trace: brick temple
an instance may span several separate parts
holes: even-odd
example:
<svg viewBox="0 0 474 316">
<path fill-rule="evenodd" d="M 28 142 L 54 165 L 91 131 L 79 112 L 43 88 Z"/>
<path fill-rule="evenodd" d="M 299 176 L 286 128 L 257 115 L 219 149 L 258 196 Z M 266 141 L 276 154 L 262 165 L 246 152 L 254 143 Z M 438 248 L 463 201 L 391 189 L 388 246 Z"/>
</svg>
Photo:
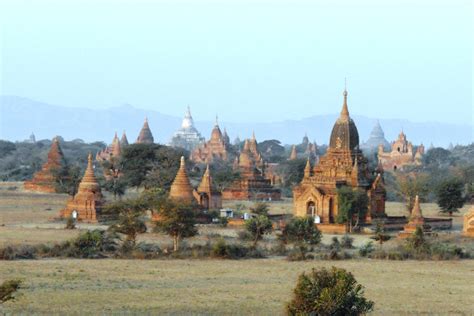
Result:
<svg viewBox="0 0 474 316">
<path fill-rule="evenodd" d="M 66 162 L 62 151 L 59 142 L 58 138 L 54 138 L 49 152 L 47 156 L 47 160 L 39 171 L 35 173 L 32 179 L 24 182 L 24 188 L 31 191 L 47 193 L 56 193 L 56 178 L 55 173 L 59 171 L 63 167 L 66 165 Z"/>
<path fill-rule="evenodd" d="M 293 189 L 294 202 L 294 215 L 299 216 L 312 216 L 318 218 L 322 226 L 327 225 L 337 226 L 336 221 L 338 214 L 338 202 L 337 189 L 343 186 L 364 190 L 367 194 L 369 200 L 368 211 L 364 222 L 370 222 L 372 218 L 385 216 L 385 190 L 383 180 L 383 174 L 379 172 L 375 177 L 368 169 L 368 161 L 359 148 L 359 136 L 357 128 L 349 114 L 347 102 L 347 90 L 343 92 L 344 99 L 341 113 L 333 127 L 327 152 L 313 168 L 308 160 L 304 173 L 304 177 L 300 184 Z M 340 229 L 345 230 L 344 224 Z"/>
<path fill-rule="evenodd" d="M 257 142 L 254 133 L 251 139 L 247 139 L 239 156 L 234 163 L 234 168 L 240 172 L 240 179 L 234 181 L 230 187 L 223 190 L 222 197 L 225 200 L 250 200 L 254 199 L 259 200 L 281 200 L 281 194 L 280 190 L 273 187 L 272 180 L 267 178 L 265 172 L 265 163 L 258 149 Z"/>
<path fill-rule="evenodd" d="M 229 156 L 228 150 L 229 140 L 227 133 L 223 134 L 220 129 L 218 122 L 216 117 L 216 121 L 213 130 L 212 129 L 210 140 L 199 146 L 194 150 L 192 152 L 190 158 L 193 162 L 198 163 L 204 163 L 208 164 L 213 162 L 217 160 L 227 161 Z"/>
<path fill-rule="evenodd" d="M 152 144 L 154 143 L 154 139 L 150 128 L 149 125 L 148 120 L 149 119 L 145 118 L 144 124 L 137 138 L 136 143 Z"/>
<path fill-rule="evenodd" d="M 403 131 L 399 135 L 397 140 L 391 143 L 391 150 L 385 153 L 383 144 L 379 144 L 378 151 L 378 158 L 381 162 L 385 170 L 391 170 L 395 171 L 409 165 L 421 165 L 423 156 L 425 151 L 422 143 L 415 151 L 411 142 L 407 141 L 406 136 Z"/>
<path fill-rule="evenodd" d="M 75 217 L 78 221 L 95 223 L 98 219 L 104 202 L 100 187 L 94 174 L 92 158 L 92 154 L 89 154 L 88 159 L 88 164 L 84 175 L 79 185 L 77 194 L 68 201 L 65 209 L 61 210 L 60 217 L 64 218 Z"/>
</svg>

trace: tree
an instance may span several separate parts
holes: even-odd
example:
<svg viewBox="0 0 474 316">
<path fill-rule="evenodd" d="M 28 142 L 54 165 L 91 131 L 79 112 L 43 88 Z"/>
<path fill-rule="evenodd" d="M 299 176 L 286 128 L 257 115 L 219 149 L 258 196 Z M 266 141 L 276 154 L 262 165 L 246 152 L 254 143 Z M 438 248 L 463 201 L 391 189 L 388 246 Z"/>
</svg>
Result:
<svg viewBox="0 0 474 316">
<path fill-rule="evenodd" d="M 364 297 L 364 293 L 363 286 L 359 284 L 351 273 L 343 269 L 332 267 L 331 271 L 325 268 L 318 270 L 314 269 L 308 274 L 303 273 L 299 276 L 292 301 L 288 304 L 286 309 L 288 315 L 363 315 L 373 310 L 374 303 Z"/>
<path fill-rule="evenodd" d="M 453 212 L 458 212 L 458 209 L 463 207 L 465 200 L 463 196 L 463 190 L 464 184 L 460 181 L 454 178 L 443 181 L 436 190 L 437 202 L 438 206 L 440 207 L 443 213 L 448 213 L 451 217 Z"/>
<path fill-rule="evenodd" d="M 119 199 L 125 194 L 126 186 L 126 184 L 124 180 L 120 177 L 113 177 L 111 178 L 105 182 L 104 187 L 105 190 L 113 194 L 115 200 L 116 200 L 118 195 Z"/>
<path fill-rule="evenodd" d="M 55 188 L 58 193 L 66 193 L 72 196 L 76 195 L 81 179 L 81 167 L 74 165 L 64 165 L 60 168 L 51 170 L 55 179 Z"/>
<path fill-rule="evenodd" d="M 424 174 L 412 173 L 405 175 L 400 173 L 397 177 L 397 192 L 399 196 L 405 200 L 407 213 L 412 211 L 416 194 L 422 199 L 429 191 L 427 178 Z"/>
<path fill-rule="evenodd" d="M 167 234 L 173 238 L 173 250 L 176 252 L 179 248 L 179 243 L 181 239 L 194 236 L 198 233 L 196 226 L 196 214 L 193 205 L 183 203 L 166 198 L 164 198 L 158 201 L 154 209 L 157 211 L 159 219 L 156 223 L 156 230 Z"/>
<path fill-rule="evenodd" d="M 271 233 L 272 229 L 272 224 L 268 217 L 264 215 L 258 215 L 254 217 L 253 217 L 245 222 L 246 227 L 247 231 L 251 234 L 253 242 L 254 249 L 257 245 L 258 241 L 262 239 L 264 234 L 268 234 Z"/>
<path fill-rule="evenodd" d="M 346 223 L 348 227 L 350 232 L 358 226 L 360 219 L 364 217 L 368 209 L 368 199 L 367 195 L 364 191 L 359 189 L 353 190 L 351 187 L 343 186 L 337 190 L 338 202 L 338 213 L 336 221 L 339 223 Z M 353 222 L 355 217 L 355 225 Z"/>
<path fill-rule="evenodd" d="M 126 235 L 126 249 L 132 249 L 135 247 L 137 235 L 146 232 L 147 228 L 143 219 L 143 216 L 148 206 L 140 199 L 136 199 L 134 200 L 122 201 L 116 202 L 106 207 L 106 212 L 110 214 L 118 214 L 118 222 L 109 228 L 111 231 L 121 233 Z"/>
<path fill-rule="evenodd" d="M 14 293 L 18 291 L 21 287 L 22 281 L 17 279 L 12 279 L 14 280 L 8 280 L 3 282 L 0 286 L 0 304 L 2 304 L 15 298 Z"/>
<path fill-rule="evenodd" d="M 386 241 L 390 240 L 391 238 L 391 236 L 387 234 L 385 234 L 384 227 L 383 223 L 377 223 L 377 224 L 374 236 L 371 237 L 371 239 L 375 239 L 374 240 L 379 242 L 380 246 Z"/>
<path fill-rule="evenodd" d="M 305 258 L 305 254 L 307 249 L 306 245 L 314 245 L 318 244 L 321 240 L 321 233 L 318 229 L 314 224 L 314 218 L 310 217 L 293 217 L 291 221 L 287 223 L 282 232 L 280 239 L 284 242 L 295 243 L 299 247 L 302 257 Z"/>
<path fill-rule="evenodd" d="M 263 202 L 256 202 L 252 208 L 250 208 L 250 209 L 253 214 L 260 215 L 268 216 L 269 211 L 269 207 L 267 203 Z"/>
</svg>

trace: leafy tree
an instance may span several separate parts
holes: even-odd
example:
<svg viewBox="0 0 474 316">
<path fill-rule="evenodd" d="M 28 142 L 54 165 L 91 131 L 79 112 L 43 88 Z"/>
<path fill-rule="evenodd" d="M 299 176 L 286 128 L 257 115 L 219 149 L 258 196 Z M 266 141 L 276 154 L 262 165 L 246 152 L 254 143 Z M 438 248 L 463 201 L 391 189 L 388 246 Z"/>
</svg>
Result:
<svg viewBox="0 0 474 316">
<path fill-rule="evenodd" d="M 104 187 L 105 190 L 113 194 L 115 200 L 118 196 L 120 198 L 125 194 L 126 188 L 126 182 L 120 177 L 113 177 L 111 178 L 105 182 Z"/>
<path fill-rule="evenodd" d="M 423 161 L 425 165 L 430 166 L 434 166 L 439 167 L 448 166 L 454 163 L 454 159 L 452 156 L 450 151 L 442 148 L 434 148 L 429 150 L 428 150 L 424 156 L 423 157 Z"/>
<path fill-rule="evenodd" d="M 144 213 L 147 209 L 147 206 L 142 199 L 136 199 L 134 200 L 122 201 L 116 202 L 106 207 L 106 212 L 110 214 L 113 213 L 118 214 L 118 222 L 109 228 L 111 231 L 121 233 L 127 235 L 126 244 L 126 248 L 132 249 L 135 247 L 137 235 L 146 232 L 147 228 L 143 218 Z"/>
<path fill-rule="evenodd" d="M 271 233 L 272 229 L 272 224 L 268 217 L 264 215 L 258 215 L 254 217 L 253 217 L 245 222 L 246 227 L 247 231 L 251 234 L 253 242 L 254 249 L 257 245 L 258 241 L 262 239 L 264 234 L 268 234 Z"/>
<path fill-rule="evenodd" d="M 453 212 L 458 212 L 458 209 L 463 207 L 465 200 L 463 196 L 463 188 L 464 186 L 462 182 L 454 178 L 443 181 L 436 190 L 437 202 L 438 206 L 441 208 L 442 212 L 447 213 L 451 216 Z"/>
<path fill-rule="evenodd" d="M 66 193 L 72 196 L 76 195 L 81 179 L 81 168 L 75 165 L 63 165 L 61 168 L 52 170 L 56 182 L 55 186 L 57 193 Z"/>
<path fill-rule="evenodd" d="M 166 198 L 164 198 L 157 202 L 154 208 L 157 212 L 159 219 L 156 223 L 156 230 L 167 234 L 173 238 L 173 248 L 175 252 L 179 249 L 179 241 L 184 238 L 195 236 L 198 232 L 196 225 L 196 214 L 192 205 L 186 204 Z"/>
<path fill-rule="evenodd" d="M 314 224 L 314 218 L 310 217 L 294 217 L 287 223 L 282 232 L 280 239 L 284 242 L 295 243 L 300 250 L 302 258 L 304 258 L 307 250 L 307 245 L 314 245 L 318 244 L 321 240 L 322 234 Z"/>
<path fill-rule="evenodd" d="M 390 240 L 391 238 L 391 236 L 385 233 L 383 223 L 377 223 L 377 224 L 374 236 L 371 237 L 371 239 L 375 239 L 374 240 L 379 242 L 380 246 L 386 241 Z"/>
<path fill-rule="evenodd" d="M 331 271 L 325 268 L 318 270 L 314 269 L 308 274 L 303 273 L 299 276 L 292 301 L 287 306 L 286 310 L 288 315 L 363 315 L 373 310 L 374 303 L 364 297 L 364 291 L 362 285 L 358 284 L 356 280 L 352 274 L 343 269 L 332 267 Z"/>
<path fill-rule="evenodd" d="M 422 227 L 418 226 L 413 234 L 406 239 L 407 246 L 408 248 L 417 252 L 425 252 L 429 251 L 430 246 L 424 235 L 424 233 Z"/>
<path fill-rule="evenodd" d="M 260 215 L 268 216 L 269 211 L 269 207 L 267 203 L 263 202 L 256 202 L 252 208 L 250 208 L 250 209 L 253 214 Z"/>
<path fill-rule="evenodd" d="M 368 199 L 367 194 L 363 191 L 358 189 L 354 190 L 351 187 L 343 186 L 337 190 L 338 202 L 338 215 L 336 219 L 338 223 L 346 223 L 349 228 L 349 232 L 353 232 L 351 231 L 358 226 L 360 219 L 364 217 L 368 209 Z M 356 220 L 355 225 L 353 222 L 355 217 Z"/>
<path fill-rule="evenodd" d="M 158 145 L 152 144 L 131 144 L 125 148 L 122 152 L 122 159 L 123 173 L 124 179 L 129 186 L 134 187 L 140 187 L 145 180 L 147 175 L 153 168 L 153 163 L 156 159 L 156 153 L 155 151 L 158 147 Z"/>
<path fill-rule="evenodd" d="M 407 212 L 411 212 L 413 208 L 416 194 L 422 199 L 429 191 L 427 178 L 425 175 L 417 173 L 406 174 L 399 174 L 397 177 L 397 194 L 405 200 L 406 208 Z"/>
<path fill-rule="evenodd" d="M 294 185 L 300 183 L 303 178 L 304 174 L 304 170 L 306 165 L 307 159 L 297 159 L 295 160 L 285 160 L 280 163 L 276 170 L 276 171 L 282 178 L 284 187 L 290 188 Z"/>
<path fill-rule="evenodd" d="M 18 291 L 21 287 L 22 281 L 17 279 L 12 279 L 14 280 L 9 280 L 5 281 L 1 284 L 0 285 L 0 304 L 2 304 L 8 301 L 16 299 L 15 298 L 14 293 Z"/>
<path fill-rule="evenodd" d="M 16 147 L 14 143 L 8 141 L 2 140 L 0 140 L 0 159 L 5 157 L 16 150 Z"/>
<path fill-rule="evenodd" d="M 232 168 L 231 164 L 218 160 L 212 164 L 211 169 L 213 184 L 218 190 L 222 190 L 228 187 L 236 180 L 240 179 L 240 173 Z"/>
</svg>

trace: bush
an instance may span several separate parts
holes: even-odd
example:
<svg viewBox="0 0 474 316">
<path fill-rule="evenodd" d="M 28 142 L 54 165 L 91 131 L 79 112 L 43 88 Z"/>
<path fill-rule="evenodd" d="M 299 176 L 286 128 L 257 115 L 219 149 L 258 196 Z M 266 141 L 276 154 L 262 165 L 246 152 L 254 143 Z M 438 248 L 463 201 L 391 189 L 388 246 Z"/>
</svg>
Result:
<svg viewBox="0 0 474 316">
<path fill-rule="evenodd" d="M 8 246 L 2 249 L 0 249 L 0 260 L 8 260 L 29 259 L 35 259 L 37 254 L 37 250 L 34 246 L 26 245 L 21 245 L 17 246 Z"/>
<path fill-rule="evenodd" d="M 72 217 L 69 217 L 67 220 L 66 224 L 65 229 L 74 229 L 76 228 L 75 221 Z"/>
<path fill-rule="evenodd" d="M 369 312 L 373 310 L 374 303 L 364 297 L 363 287 L 357 283 L 353 275 L 345 270 L 340 268 L 332 267 L 331 271 L 324 268 L 318 270 L 314 269 L 308 274 L 303 273 L 299 276 L 292 301 L 287 306 L 287 311 L 288 315 L 361 315 Z"/>
<path fill-rule="evenodd" d="M 359 251 L 359 255 L 363 257 L 367 257 L 368 255 L 374 251 L 374 249 L 373 242 L 370 241 L 360 247 Z"/>
<path fill-rule="evenodd" d="M 7 301 L 14 300 L 14 293 L 18 291 L 21 287 L 22 281 L 17 279 L 12 279 L 14 280 L 9 280 L 5 281 L 1 284 L 0 285 L 0 304 L 1 304 Z"/>
<path fill-rule="evenodd" d="M 341 249 L 341 245 L 337 237 L 335 235 L 333 238 L 332 236 L 332 241 L 330 245 L 329 244 L 329 249 L 332 250 L 340 251 L 339 250 Z"/>
<path fill-rule="evenodd" d="M 341 245 L 342 247 L 347 249 L 351 249 L 353 248 L 353 244 L 354 238 L 350 237 L 349 235 L 345 234 L 341 239 Z"/>
<path fill-rule="evenodd" d="M 262 253 L 258 250 L 254 249 L 250 249 L 246 247 L 240 245 L 234 244 L 227 244 L 224 239 L 220 239 L 213 245 L 211 253 L 211 257 L 225 259 L 239 259 L 247 257 L 250 258 L 260 258 L 264 257 Z"/>
</svg>

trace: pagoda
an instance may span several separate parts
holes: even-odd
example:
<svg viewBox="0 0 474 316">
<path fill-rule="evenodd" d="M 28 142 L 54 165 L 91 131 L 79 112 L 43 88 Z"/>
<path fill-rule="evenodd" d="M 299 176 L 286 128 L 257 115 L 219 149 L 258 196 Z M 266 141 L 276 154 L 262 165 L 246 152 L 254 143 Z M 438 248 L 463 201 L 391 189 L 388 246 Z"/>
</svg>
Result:
<svg viewBox="0 0 474 316">
<path fill-rule="evenodd" d="M 50 150 L 48 154 L 46 163 L 42 167 L 42 169 L 35 173 L 33 177 L 30 181 L 25 181 L 24 188 L 27 190 L 46 193 L 56 193 L 56 174 L 62 168 L 66 165 L 66 162 L 57 137 L 53 139 L 53 141 Z"/>
<path fill-rule="evenodd" d="M 287 159 L 291 161 L 292 160 L 296 160 L 297 158 L 297 152 L 295 144 L 294 146 L 293 144 L 292 149 L 290 155 L 291 156 Z"/>
<path fill-rule="evenodd" d="M 154 139 L 148 123 L 148 119 L 146 117 L 144 123 L 144 124 L 137 138 L 136 143 L 154 144 Z"/>
<path fill-rule="evenodd" d="M 65 218 L 73 217 L 78 221 L 96 223 L 104 202 L 100 187 L 94 174 L 92 158 L 92 154 L 89 154 L 88 159 L 88 164 L 84 175 L 79 185 L 77 194 L 67 202 L 66 208 L 60 211 L 60 217 Z"/>
<path fill-rule="evenodd" d="M 193 203 L 194 201 L 193 189 L 190 182 L 189 178 L 187 174 L 185 160 L 184 156 L 181 156 L 180 166 L 176 176 L 171 186 L 169 195 L 170 199 L 177 200 L 189 204 Z"/>
<path fill-rule="evenodd" d="M 463 232 L 463 236 L 468 237 L 474 237 L 474 207 L 471 207 L 470 211 L 466 214 L 464 215 Z"/>
<path fill-rule="evenodd" d="M 211 133 L 211 137 L 209 141 L 196 148 L 191 154 L 190 158 L 193 162 L 198 163 L 204 163 L 208 164 L 213 162 L 217 160 L 227 161 L 228 157 L 228 145 L 226 142 L 227 140 L 222 133 L 219 126 L 218 121 L 216 116 L 216 121 L 213 129 Z"/>
<path fill-rule="evenodd" d="M 299 216 L 314 216 L 322 229 L 324 225 L 333 226 L 335 232 L 344 232 L 346 228 L 344 224 L 335 224 L 339 212 L 337 188 L 345 186 L 366 191 L 369 200 L 367 213 L 364 222 L 370 222 L 372 218 L 385 216 L 385 188 L 380 174 L 373 177 L 368 168 L 368 161 L 363 155 L 359 147 L 359 137 L 357 128 L 349 113 L 347 102 L 348 92 L 344 90 L 344 99 L 341 113 L 334 125 L 331 133 L 329 146 L 325 155 L 318 159 L 316 165 L 312 168 L 308 158 L 302 182 L 293 189 L 294 205 L 294 215 Z"/>
<path fill-rule="evenodd" d="M 101 151 L 97 153 L 96 158 L 96 160 L 101 161 L 111 161 L 112 159 L 116 159 L 120 157 L 121 153 L 121 142 L 118 137 L 116 132 L 115 135 L 113 139 L 111 144 Z"/>
<path fill-rule="evenodd" d="M 203 176 L 199 185 L 195 191 L 194 189 L 194 195 L 197 202 L 202 208 L 207 209 L 218 209 L 222 208 L 222 194 L 213 187 L 211 174 L 210 173 L 209 165 L 207 165 L 205 172 Z"/>
<path fill-rule="evenodd" d="M 169 144 L 171 146 L 176 148 L 177 147 L 185 149 L 191 151 L 205 142 L 205 139 L 201 135 L 194 125 L 194 122 L 191 113 L 190 108 L 188 107 L 182 122 L 181 127 L 179 130 L 175 132 Z"/>
<path fill-rule="evenodd" d="M 234 169 L 240 173 L 240 179 L 235 180 L 231 185 L 231 186 L 223 190 L 222 197 L 225 200 L 248 200 L 252 199 L 265 200 L 281 200 L 281 194 L 280 190 L 273 187 L 272 180 L 266 177 L 265 168 L 266 164 L 263 160 L 262 156 L 258 150 L 257 143 L 254 132 L 252 138 L 253 139 L 247 139 L 239 156 L 234 162 Z"/>
<path fill-rule="evenodd" d="M 417 227 L 420 227 L 423 231 L 424 232 L 429 232 L 431 231 L 431 227 L 427 224 L 426 223 L 424 216 L 423 217 L 422 212 L 419 201 L 419 197 L 420 196 L 416 195 L 414 205 L 410 215 L 408 223 L 404 226 L 404 231 L 400 232 L 399 237 L 405 238 L 410 236 L 416 231 Z"/>
<path fill-rule="evenodd" d="M 122 148 L 128 146 L 129 144 L 128 139 L 126 135 L 126 133 L 124 130 L 120 141 L 120 145 Z"/>
</svg>

